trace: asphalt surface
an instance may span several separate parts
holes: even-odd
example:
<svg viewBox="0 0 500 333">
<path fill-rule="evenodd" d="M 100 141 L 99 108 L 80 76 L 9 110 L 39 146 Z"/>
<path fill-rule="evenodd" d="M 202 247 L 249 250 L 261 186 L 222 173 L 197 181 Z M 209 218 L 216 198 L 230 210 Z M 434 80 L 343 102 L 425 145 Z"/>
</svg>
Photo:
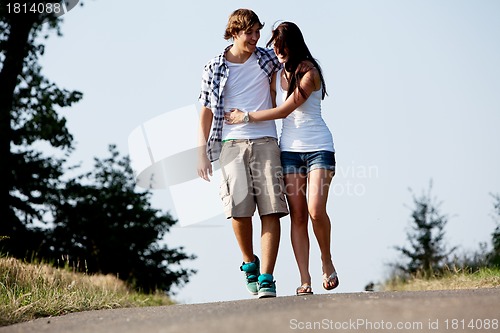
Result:
<svg viewBox="0 0 500 333">
<path fill-rule="evenodd" d="M 263 299 L 255 299 L 199 304 L 189 304 L 155 307 L 118 309 L 94 311 L 69 314 L 64 316 L 40 319 L 10 326 L 0 327 L 0 333 L 27 333 L 36 332 L 65 333 L 122 333 L 213 332 L 259 333 L 302 332 L 490 332 L 500 332 L 500 288 L 489 289 L 410 292 L 384 292 L 340 294 L 336 293 L 306 296 L 292 296 Z"/>
</svg>

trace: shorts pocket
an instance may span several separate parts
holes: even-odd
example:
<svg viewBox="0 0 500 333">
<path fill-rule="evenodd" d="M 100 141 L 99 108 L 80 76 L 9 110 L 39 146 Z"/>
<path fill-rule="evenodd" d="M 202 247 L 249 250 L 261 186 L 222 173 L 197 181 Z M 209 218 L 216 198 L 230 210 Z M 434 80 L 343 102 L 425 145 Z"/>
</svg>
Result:
<svg viewBox="0 0 500 333">
<path fill-rule="evenodd" d="M 229 184 L 227 180 L 223 180 L 220 186 L 219 193 L 219 194 L 224 206 L 225 207 L 230 205 L 231 200 L 229 188 Z"/>
</svg>

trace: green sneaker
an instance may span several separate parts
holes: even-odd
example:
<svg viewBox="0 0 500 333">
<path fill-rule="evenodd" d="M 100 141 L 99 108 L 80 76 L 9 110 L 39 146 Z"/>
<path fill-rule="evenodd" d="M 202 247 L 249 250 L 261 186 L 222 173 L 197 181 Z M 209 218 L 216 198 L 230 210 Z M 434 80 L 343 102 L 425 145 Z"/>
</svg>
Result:
<svg viewBox="0 0 500 333">
<path fill-rule="evenodd" d="M 245 273 L 247 290 L 253 295 L 258 295 L 258 280 L 260 273 L 260 260 L 255 254 L 255 261 L 248 263 L 243 262 L 239 269 Z"/>
<path fill-rule="evenodd" d="M 258 292 L 258 296 L 259 298 L 263 298 L 276 297 L 276 285 L 274 280 L 273 279 L 273 275 L 269 274 L 261 274 L 258 278 L 258 283 L 259 287 Z"/>
</svg>

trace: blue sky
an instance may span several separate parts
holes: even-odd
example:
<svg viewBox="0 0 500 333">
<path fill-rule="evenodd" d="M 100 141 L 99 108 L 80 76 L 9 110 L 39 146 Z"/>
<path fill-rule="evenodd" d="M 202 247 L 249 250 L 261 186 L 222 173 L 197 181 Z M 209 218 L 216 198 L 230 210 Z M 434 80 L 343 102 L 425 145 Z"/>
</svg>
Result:
<svg viewBox="0 0 500 333">
<path fill-rule="evenodd" d="M 107 156 L 107 146 L 114 142 L 123 154 L 128 154 L 128 135 L 141 124 L 167 112 L 197 103 L 203 65 L 229 44 L 222 37 L 228 16 L 235 8 L 252 8 L 266 24 L 261 33 L 261 47 L 268 40 L 273 22 L 287 19 L 298 24 L 312 53 L 322 65 L 329 94 L 323 104 L 324 117 L 334 136 L 338 166 L 328 207 L 332 222 L 332 254 L 342 283 L 336 292 L 360 292 L 369 281 L 382 281 L 388 274 L 387 264 L 397 259 L 396 245 L 405 245 L 412 205 L 411 188 L 418 196 L 433 181 L 433 194 L 441 202 L 441 212 L 449 216 L 446 242 L 451 246 L 459 245 L 461 251 L 476 250 L 480 242 L 489 242 L 494 229 L 492 193 L 500 193 L 500 132 L 497 127 L 500 122 L 500 1 L 425 0 L 331 1 L 219 1 L 212 3 L 197 1 L 170 2 L 155 0 L 143 2 L 94 0 L 65 14 L 61 38 L 50 37 L 42 63 L 46 75 L 61 87 L 84 92 L 84 99 L 73 108 L 62 111 L 78 144 L 73 159 L 90 169 L 94 157 Z M 198 259 L 186 265 L 199 270 L 186 287 L 178 291 L 176 299 L 181 302 L 194 303 L 248 298 L 239 269 L 241 256 L 229 224 L 220 215 L 192 227 L 173 228 L 165 240 L 170 246 L 183 246 L 187 252 L 198 255 Z M 289 240 L 289 218 L 282 221 L 282 241 L 275 274 L 279 295 L 292 295 L 300 282 Z M 311 238 L 311 271 L 315 293 L 321 293 L 321 270 L 317 243 Z M 173 145 L 180 140 L 197 140 L 184 134 L 198 124 L 181 122 L 179 130 L 165 132 L 164 145 Z M 174 200 L 168 190 L 154 190 L 154 206 L 175 213 Z M 203 212 L 203 203 L 193 202 L 193 208 Z M 206 196 L 212 198 L 218 194 L 206 190 Z M 256 222 L 255 233 L 261 230 Z"/>
</svg>

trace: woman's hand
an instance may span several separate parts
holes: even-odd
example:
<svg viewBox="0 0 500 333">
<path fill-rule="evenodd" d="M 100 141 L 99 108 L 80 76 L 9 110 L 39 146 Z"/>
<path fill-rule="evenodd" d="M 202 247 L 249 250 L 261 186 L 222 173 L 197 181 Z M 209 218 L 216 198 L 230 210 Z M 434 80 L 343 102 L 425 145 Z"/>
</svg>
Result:
<svg viewBox="0 0 500 333">
<path fill-rule="evenodd" d="M 239 110 L 240 109 L 233 109 L 229 112 L 227 112 L 224 114 L 225 122 L 228 124 L 239 124 L 244 122 L 243 118 L 245 113 L 244 112 Z"/>
</svg>

